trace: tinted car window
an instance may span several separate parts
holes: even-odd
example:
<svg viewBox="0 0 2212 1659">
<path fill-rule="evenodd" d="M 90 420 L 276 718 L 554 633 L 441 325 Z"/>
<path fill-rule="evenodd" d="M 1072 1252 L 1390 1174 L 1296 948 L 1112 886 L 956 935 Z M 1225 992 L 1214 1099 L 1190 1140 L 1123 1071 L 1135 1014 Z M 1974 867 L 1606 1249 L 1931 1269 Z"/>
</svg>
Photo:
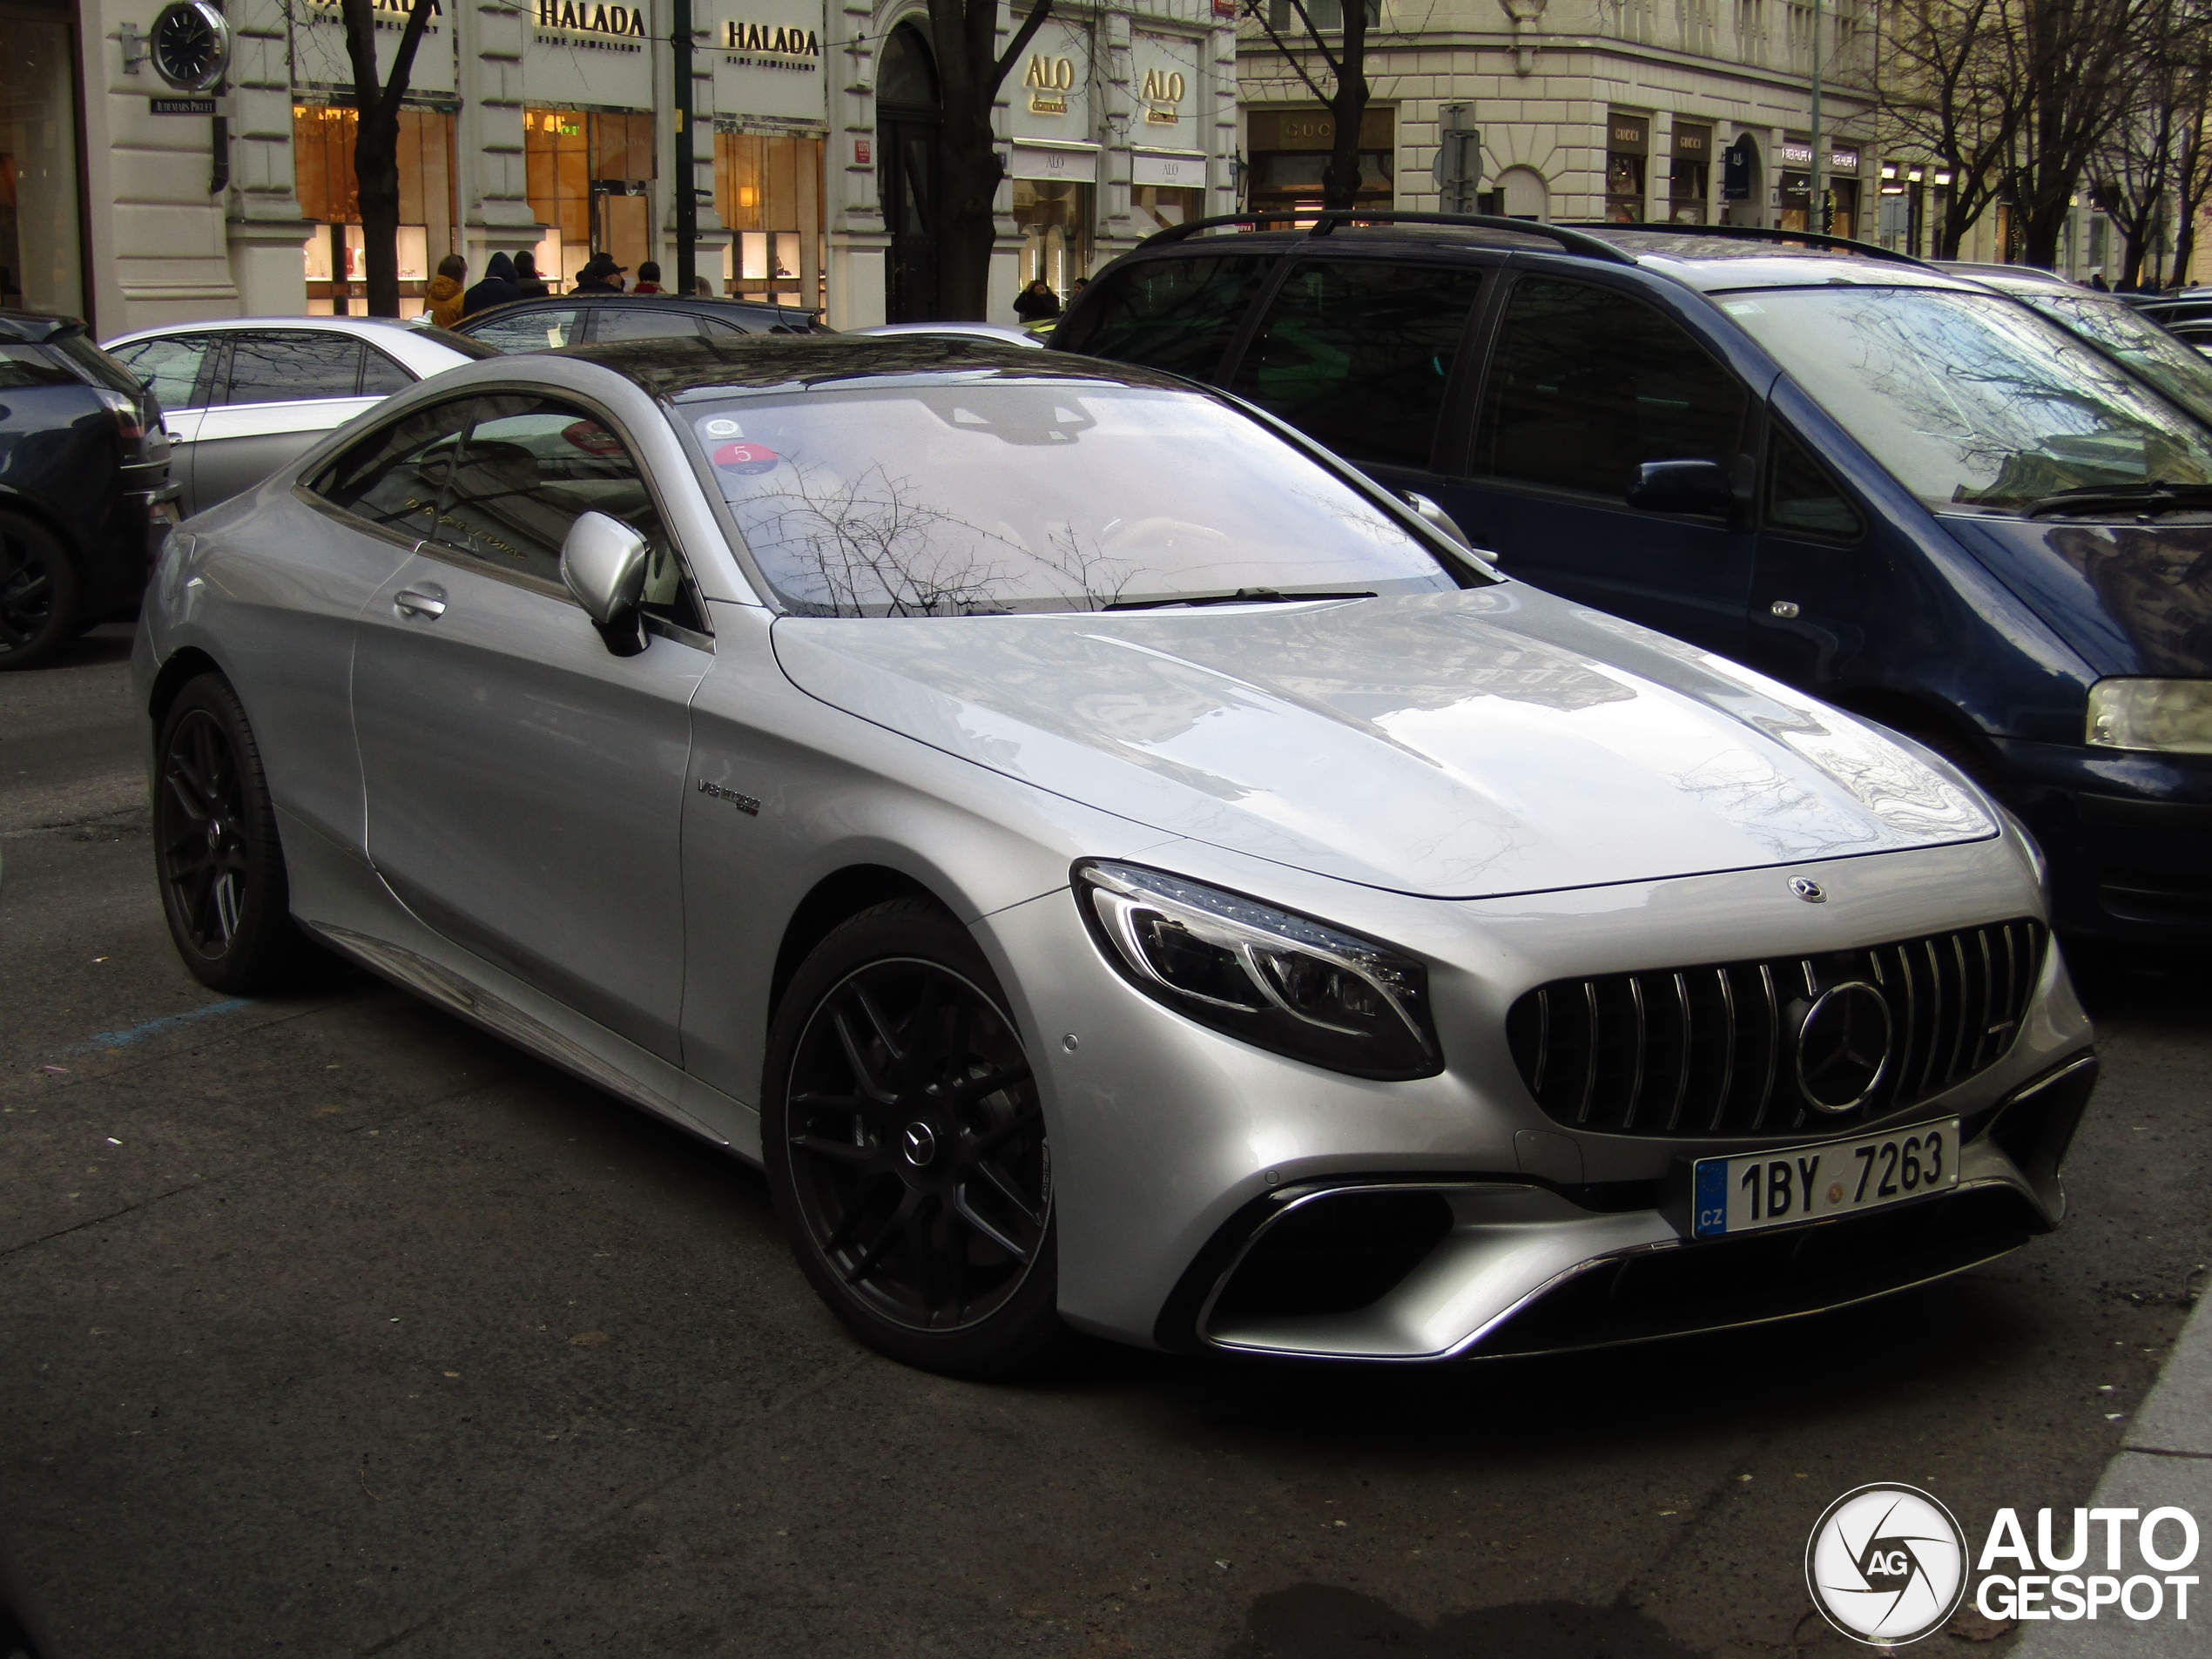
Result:
<svg viewBox="0 0 2212 1659">
<path fill-rule="evenodd" d="M 1262 256 L 1244 255 L 1145 260 L 1124 269 L 1094 299 L 1090 297 L 1061 328 L 1055 342 L 1065 350 L 1123 361 L 1149 365 L 1202 380 L 1213 374 L 1241 317 L 1256 294 L 1271 260 Z"/>
<path fill-rule="evenodd" d="M 688 313 L 639 307 L 606 306 L 595 308 L 593 339 L 600 342 L 661 338 L 697 338 L 700 332 L 698 320 Z"/>
<path fill-rule="evenodd" d="M 1520 280 L 1512 293 L 1485 382 L 1474 469 L 1480 475 L 1622 500 L 1646 461 L 1702 458 L 1733 466 L 1748 404 L 1744 388 L 1683 330 L 1652 307 L 1616 291 L 1572 280 L 1531 277 Z"/>
<path fill-rule="evenodd" d="M 360 387 L 361 395 L 387 395 L 404 389 L 414 383 L 417 377 L 373 346 L 367 348 Z"/>
<path fill-rule="evenodd" d="M 225 392 L 214 401 L 233 405 L 347 397 L 357 395 L 363 347 L 357 339 L 340 334 L 301 331 L 273 331 L 233 334 Z"/>
<path fill-rule="evenodd" d="M 1324 260 L 1306 262 L 1291 271 L 1238 367 L 1233 388 L 1347 458 L 1426 469 L 1453 361 L 1483 274 L 1474 268 Z"/>
<path fill-rule="evenodd" d="M 519 314 L 502 314 L 477 326 L 463 327 L 472 338 L 501 352 L 523 352 L 557 348 L 580 340 L 579 307 L 540 307 Z"/>
<path fill-rule="evenodd" d="M 475 399 L 461 398 L 415 411 L 359 440 L 312 482 L 310 489 L 323 499 L 369 522 L 407 536 L 428 536 L 437 503 L 450 481 L 454 460 Z"/>
<path fill-rule="evenodd" d="M 434 540 L 442 548 L 559 587 L 561 549 L 573 521 L 587 510 L 609 514 L 641 532 L 656 550 L 651 590 L 664 590 L 673 580 L 674 568 L 654 504 L 633 459 L 616 435 L 595 417 L 570 406 L 523 394 L 481 399 Z"/>
<path fill-rule="evenodd" d="M 1225 598 L 1244 590 L 1378 593 L 1448 590 L 1459 586 L 1423 543 L 1345 480 L 1249 418 L 1197 392 L 1132 388 L 1069 379 L 784 395 L 702 395 L 685 401 L 678 421 L 712 470 L 746 545 L 779 594 L 796 610 L 845 617 L 1081 610 Z"/>
<path fill-rule="evenodd" d="M 208 355 L 217 342 L 213 335 L 195 334 L 154 338 L 121 346 L 112 354 L 135 374 L 149 380 L 155 396 L 164 409 L 172 412 L 196 407 L 195 396 Z"/>
<path fill-rule="evenodd" d="M 78 377 L 51 358 L 38 345 L 14 342 L 0 342 L 0 388 L 15 389 L 51 386 L 68 386 L 80 383 Z"/>
<path fill-rule="evenodd" d="M 1862 539 L 1865 526 L 1856 510 L 1800 442 L 1778 426 L 1773 428 L 1769 463 L 1768 503 L 1765 517 L 1768 527 L 1796 534 L 1851 542 Z"/>
<path fill-rule="evenodd" d="M 44 343 L 51 349 L 59 353 L 88 383 L 137 396 L 142 389 L 137 378 L 121 363 L 80 331 L 75 330 L 51 336 Z"/>
</svg>

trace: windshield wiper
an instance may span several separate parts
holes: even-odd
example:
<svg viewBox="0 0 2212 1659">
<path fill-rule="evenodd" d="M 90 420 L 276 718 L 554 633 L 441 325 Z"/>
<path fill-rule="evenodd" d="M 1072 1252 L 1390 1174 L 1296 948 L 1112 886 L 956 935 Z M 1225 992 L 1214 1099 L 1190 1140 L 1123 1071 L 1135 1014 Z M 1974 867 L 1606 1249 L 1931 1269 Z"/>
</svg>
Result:
<svg viewBox="0 0 2212 1659">
<path fill-rule="evenodd" d="M 1232 592 L 1192 595 L 1151 600 L 1116 602 L 1102 608 L 1107 611 L 1125 611 L 1177 607 L 1194 607 L 1241 604 L 1264 604 L 1359 599 L 1377 597 L 1371 591 L 1302 591 L 1287 593 L 1267 588 L 1239 589 Z"/>
<path fill-rule="evenodd" d="M 2029 518 L 2054 513 L 2115 511 L 2146 513 L 2188 510 L 2212 510 L 2212 485 L 2169 483 L 2161 480 L 2139 484 L 2087 486 L 2061 491 L 2029 502 L 2021 510 Z"/>
</svg>

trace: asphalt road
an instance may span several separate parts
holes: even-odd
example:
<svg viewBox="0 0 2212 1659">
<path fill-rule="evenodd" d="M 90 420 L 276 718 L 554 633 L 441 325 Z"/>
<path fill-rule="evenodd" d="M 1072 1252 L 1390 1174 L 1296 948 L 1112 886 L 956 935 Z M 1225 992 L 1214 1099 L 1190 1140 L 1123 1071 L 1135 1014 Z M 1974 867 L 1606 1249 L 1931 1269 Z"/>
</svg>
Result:
<svg viewBox="0 0 2212 1659">
<path fill-rule="evenodd" d="M 2064 1231 L 1976 1275 L 1851 1313 L 1592 1357 L 1426 1370 L 1342 1370 L 1186 1360 L 1092 1346 L 1056 1375 L 1014 1387 L 956 1384 L 904 1370 L 855 1347 L 804 1286 L 752 1171 L 378 983 L 342 973 L 309 995 L 226 1005 L 187 977 L 170 951 L 154 893 L 121 630 L 102 630 L 50 670 L 0 678 L 0 1580 L 52 1657 L 183 1655 L 1077 1655 L 1675 1659 L 1859 1651 L 1811 1615 L 1800 1572 L 1806 1532 L 1830 1500 L 1864 1480 L 1914 1480 L 1962 1511 L 2085 1502 L 2212 1258 L 2207 979 L 2129 955 L 2094 974 L 2107 1079 L 2067 1170 L 2076 1216 Z"/>
</svg>

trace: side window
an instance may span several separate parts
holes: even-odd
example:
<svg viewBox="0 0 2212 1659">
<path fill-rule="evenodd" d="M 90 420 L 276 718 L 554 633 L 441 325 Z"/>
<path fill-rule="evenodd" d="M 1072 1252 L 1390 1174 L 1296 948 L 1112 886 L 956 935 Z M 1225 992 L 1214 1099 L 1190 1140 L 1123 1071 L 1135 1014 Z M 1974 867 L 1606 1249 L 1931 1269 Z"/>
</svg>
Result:
<svg viewBox="0 0 2212 1659">
<path fill-rule="evenodd" d="M 362 343 L 351 336 L 334 333 L 273 331 L 233 334 L 226 389 L 215 401 L 233 405 L 357 396 L 362 361 Z"/>
<path fill-rule="evenodd" d="M 478 327 L 463 330 L 479 341 L 502 353 L 529 352 L 554 348 L 581 341 L 579 307 L 545 307 L 501 316 Z"/>
<path fill-rule="evenodd" d="M 1426 469 L 1449 377 L 1481 280 L 1482 272 L 1470 267 L 1320 260 L 1304 263 L 1289 273 L 1240 363 L 1231 388 L 1349 459 Z"/>
<path fill-rule="evenodd" d="M 1487 372 L 1476 438 L 1476 474 L 1622 501 L 1645 461 L 1704 458 L 1731 468 L 1738 451 L 1748 399 L 1741 383 L 1678 326 L 1648 304 L 1605 287 L 1547 277 L 1527 277 L 1514 286 Z"/>
<path fill-rule="evenodd" d="M 1858 513 L 1799 442 L 1777 424 L 1771 428 L 1765 524 L 1769 528 L 1791 533 L 1854 543 L 1863 538 L 1865 529 Z"/>
<path fill-rule="evenodd" d="M 373 346 L 368 346 L 366 350 L 359 391 L 361 395 L 388 395 L 405 389 L 415 383 L 418 377 Z"/>
<path fill-rule="evenodd" d="M 1062 349 L 1116 361 L 1145 365 L 1199 379 L 1211 378 L 1247 307 L 1256 295 L 1271 260 L 1262 256 L 1244 255 L 1159 259 L 1136 263 L 1122 273 L 1105 293 L 1088 301 L 1067 327 Z"/>
<path fill-rule="evenodd" d="M 125 345 L 111 354 L 142 379 L 150 381 L 154 395 L 165 411 L 174 412 L 197 408 L 195 395 L 216 339 L 208 334 L 155 338 Z"/>
<path fill-rule="evenodd" d="M 645 536 L 650 550 L 645 592 L 645 609 L 686 627 L 702 629 L 683 570 L 636 462 L 617 436 L 593 415 L 549 400 L 512 394 L 480 399 L 450 492 L 432 538 L 442 550 L 561 588 L 560 552 L 571 523 L 585 511 L 597 511 L 618 519 Z"/>
<path fill-rule="evenodd" d="M 366 435 L 344 452 L 309 484 L 314 495 L 367 521 L 407 536 L 425 537 L 430 534 L 437 503 L 450 482 L 455 455 L 475 398 L 463 397 L 417 410 Z"/>
<path fill-rule="evenodd" d="M 593 338 L 597 343 L 662 338 L 698 338 L 701 332 L 698 322 L 690 313 L 604 305 L 595 309 Z"/>
</svg>

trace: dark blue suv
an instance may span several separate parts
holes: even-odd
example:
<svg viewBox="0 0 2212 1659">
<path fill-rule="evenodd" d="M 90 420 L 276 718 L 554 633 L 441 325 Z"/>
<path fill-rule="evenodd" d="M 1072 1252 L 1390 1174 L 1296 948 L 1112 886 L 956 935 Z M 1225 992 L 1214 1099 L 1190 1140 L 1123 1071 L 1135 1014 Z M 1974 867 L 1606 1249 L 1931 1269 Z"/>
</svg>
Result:
<svg viewBox="0 0 2212 1659">
<path fill-rule="evenodd" d="M 1399 490 L 1432 498 L 1509 574 L 1742 662 L 1919 738 L 1985 783 L 2032 826 L 2050 858 L 2060 924 L 2079 933 L 2146 938 L 2212 928 L 2212 430 L 2015 300 L 1913 260 L 1830 239 L 1756 239 L 1736 233 L 1557 227 L 1494 219 L 1364 214 L 1267 232 L 1248 219 L 1186 225 L 1152 239 L 1096 278 L 1053 336 L 1055 347 L 1159 367 L 1222 387 L 1277 415 Z"/>
</svg>

